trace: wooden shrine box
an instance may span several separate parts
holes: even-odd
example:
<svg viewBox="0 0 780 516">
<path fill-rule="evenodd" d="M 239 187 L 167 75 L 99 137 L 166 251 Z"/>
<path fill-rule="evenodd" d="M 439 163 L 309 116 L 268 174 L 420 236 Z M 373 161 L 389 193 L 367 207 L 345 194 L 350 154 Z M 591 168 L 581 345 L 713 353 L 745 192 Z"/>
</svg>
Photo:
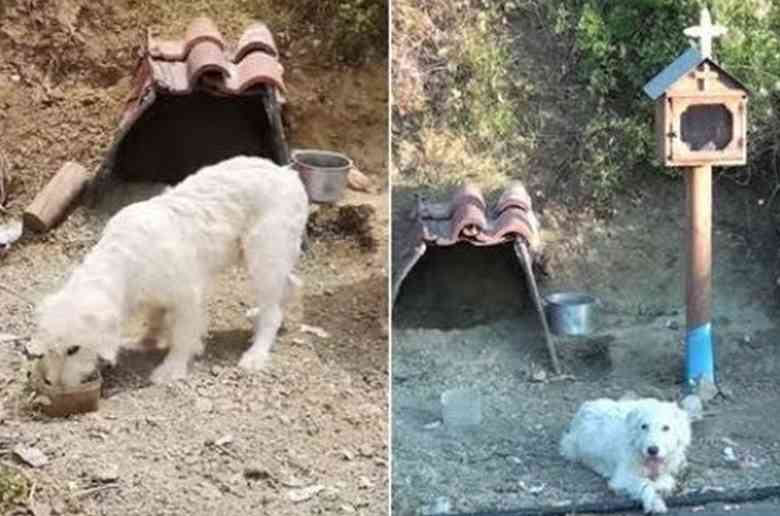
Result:
<svg viewBox="0 0 780 516">
<path fill-rule="evenodd" d="M 742 165 L 746 163 L 747 155 L 746 131 L 747 127 L 747 100 L 749 92 L 742 84 L 709 58 L 702 57 L 698 50 L 691 48 L 645 85 L 644 90 L 655 102 L 656 145 L 659 158 L 664 165 L 670 167 L 687 167 L 707 165 Z"/>
</svg>

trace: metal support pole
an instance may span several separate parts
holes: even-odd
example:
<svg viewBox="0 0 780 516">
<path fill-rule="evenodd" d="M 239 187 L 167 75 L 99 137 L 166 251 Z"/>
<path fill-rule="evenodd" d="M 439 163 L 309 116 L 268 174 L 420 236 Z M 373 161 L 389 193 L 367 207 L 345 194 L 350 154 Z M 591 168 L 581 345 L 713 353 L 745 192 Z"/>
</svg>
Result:
<svg viewBox="0 0 780 516">
<path fill-rule="evenodd" d="M 686 172 L 687 250 L 686 290 L 687 318 L 685 373 L 687 382 L 697 382 L 703 378 L 714 384 L 714 361 L 712 343 L 711 314 L 712 290 L 712 169 L 710 165 L 694 167 Z"/>
</svg>

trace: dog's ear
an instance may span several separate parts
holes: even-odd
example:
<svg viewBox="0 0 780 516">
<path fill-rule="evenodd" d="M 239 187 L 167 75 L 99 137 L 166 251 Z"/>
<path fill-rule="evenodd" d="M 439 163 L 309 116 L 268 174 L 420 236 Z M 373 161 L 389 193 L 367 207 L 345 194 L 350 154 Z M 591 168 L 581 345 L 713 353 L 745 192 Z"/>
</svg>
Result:
<svg viewBox="0 0 780 516">
<path fill-rule="evenodd" d="M 639 427 L 640 423 L 642 412 L 639 408 L 635 408 L 628 412 L 626 418 L 626 422 L 629 428 Z"/>
</svg>

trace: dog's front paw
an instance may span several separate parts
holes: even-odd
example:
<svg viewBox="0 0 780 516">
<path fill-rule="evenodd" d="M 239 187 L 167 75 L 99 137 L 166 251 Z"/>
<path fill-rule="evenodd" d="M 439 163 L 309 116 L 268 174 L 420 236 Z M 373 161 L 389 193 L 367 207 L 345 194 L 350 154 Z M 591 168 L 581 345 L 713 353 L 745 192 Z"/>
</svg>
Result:
<svg viewBox="0 0 780 516">
<path fill-rule="evenodd" d="M 165 384 L 174 382 L 178 380 L 185 379 L 187 376 L 187 365 L 173 362 L 164 362 L 151 373 L 150 380 L 156 384 Z"/>
<path fill-rule="evenodd" d="M 674 490 L 675 486 L 675 481 L 673 477 L 669 475 L 666 475 L 659 478 L 655 483 L 655 488 L 657 492 L 664 494 L 670 494 Z"/>
<path fill-rule="evenodd" d="M 658 514 L 667 512 L 667 507 L 665 503 L 661 497 L 656 495 L 650 498 L 643 500 L 643 509 L 646 514 Z"/>
<path fill-rule="evenodd" d="M 240 367 L 248 370 L 257 371 L 261 370 L 267 365 L 269 358 L 269 353 L 260 353 L 248 351 L 242 357 L 239 363 Z"/>
</svg>

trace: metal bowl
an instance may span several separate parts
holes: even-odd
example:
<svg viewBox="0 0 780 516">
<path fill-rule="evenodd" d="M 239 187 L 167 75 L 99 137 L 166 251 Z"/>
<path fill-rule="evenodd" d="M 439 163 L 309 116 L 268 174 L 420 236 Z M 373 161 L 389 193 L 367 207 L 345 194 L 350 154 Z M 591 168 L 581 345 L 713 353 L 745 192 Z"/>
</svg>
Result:
<svg viewBox="0 0 780 516">
<path fill-rule="evenodd" d="M 353 164 L 347 156 L 335 152 L 320 150 L 294 150 L 291 154 L 292 166 L 299 174 L 311 201 L 318 203 L 334 203 L 342 197 L 347 183 L 347 174 Z"/>
<path fill-rule="evenodd" d="M 572 292 L 562 292 L 547 295 L 544 299 L 546 317 L 551 331 L 557 335 L 566 335 L 577 336 L 591 334 L 596 326 L 596 313 L 594 306 L 598 304 L 595 298 L 587 294 Z"/>
<path fill-rule="evenodd" d="M 42 404 L 41 409 L 43 413 L 51 417 L 63 417 L 71 415 L 92 412 L 98 410 L 102 387 L 102 378 L 99 372 L 96 372 L 96 378 L 74 387 L 64 388 L 47 385 L 44 380 L 38 367 L 33 369 L 31 379 L 34 390 L 49 399 L 47 403 Z"/>
</svg>

